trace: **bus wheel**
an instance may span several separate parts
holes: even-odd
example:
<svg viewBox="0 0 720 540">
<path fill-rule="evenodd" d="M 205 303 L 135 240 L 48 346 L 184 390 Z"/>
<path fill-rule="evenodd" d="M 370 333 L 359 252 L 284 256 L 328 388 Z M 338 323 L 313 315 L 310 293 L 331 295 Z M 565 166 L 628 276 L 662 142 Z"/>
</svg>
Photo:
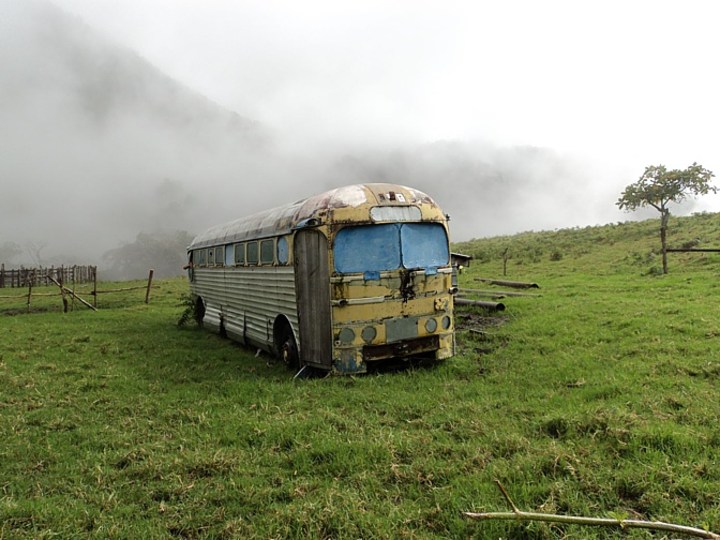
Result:
<svg viewBox="0 0 720 540">
<path fill-rule="evenodd" d="M 192 309 L 193 313 L 193 317 L 198 325 L 198 326 L 202 327 L 205 314 L 205 305 L 202 297 L 197 296 L 192 299 L 194 300 Z"/>
<path fill-rule="evenodd" d="M 290 368 L 294 369 L 299 367 L 299 361 L 297 347 L 292 331 L 288 328 L 286 328 L 281 339 L 279 353 L 280 351 L 280 356 L 284 363 Z"/>
</svg>

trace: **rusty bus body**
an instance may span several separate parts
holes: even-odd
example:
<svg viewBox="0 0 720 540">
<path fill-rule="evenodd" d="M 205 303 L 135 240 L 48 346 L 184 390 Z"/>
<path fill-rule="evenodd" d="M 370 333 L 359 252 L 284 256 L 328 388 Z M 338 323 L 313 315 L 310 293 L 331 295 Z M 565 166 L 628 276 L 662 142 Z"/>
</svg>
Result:
<svg viewBox="0 0 720 540">
<path fill-rule="evenodd" d="M 209 229 L 196 237 L 188 248 L 190 289 L 200 309 L 199 317 L 204 326 L 239 342 L 277 354 L 289 364 L 348 373 L 366 372 L 368 364 L 396 358 L 446 359 L 454 354 L 453 289 L 446 215 L 429 196 L 414 189 L 392 184 L 368 184 L 343 187 Z"/>
</svg>

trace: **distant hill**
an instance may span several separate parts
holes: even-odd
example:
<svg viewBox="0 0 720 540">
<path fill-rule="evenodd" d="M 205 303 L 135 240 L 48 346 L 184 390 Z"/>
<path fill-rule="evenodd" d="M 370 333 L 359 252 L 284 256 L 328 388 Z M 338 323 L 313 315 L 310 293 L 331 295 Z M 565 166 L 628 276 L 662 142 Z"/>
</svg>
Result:
<svg viewBox="0 0 720 540">
<path fill-rule="evenodd" d="M 105 38 L 80 20 L 45 0 L 7 0 L 0 3 L 0 147 L 4 156 L 0 160 L 0 242 L 47 244 L 46 254 L 63 254 L 69 259 L 93 258 L 143 231 L 188 229 L 203 223 L 212 198 L 203 197 L 203 185 L 235 184 L 242 179 L 248 158 L 272 144 L 270 133 L 259 123 L 224 108 L 177 82 L 134 52 Z"/>
<path fill-rule="evenodd" d="M 262 129 L 256 122 L 221 107 L 169 77 L 133 51 L 103 37 L 78 18 L 43 0 L 11 0 L 0 4 L 1 36 L 3 69 L 0 74 L 3 109 L 12 109 L 25 104 L 34 104 L 49 97 L 56 97 L 54 105 L 61 106 L 67 115 L 76 115 L 79 126 L 101 129 L 111 127 L 113 121 L 125 116 L 142 116 L 148 124 L 160 128 L 185 131 L 190 139 L 214 132 L 247 144 L 260 142 L 263 137 Z"/>
<path fill-rule="evenodd" d="M 562 266 L 564 272 L 569 268 L 592 275 L 623 272 L 647 274 L 660 274 L 662 267 L 660 255 L 659 218 L 635 222 L 625 222 L 600 226 L 570 228 L 553 231 L 532 231 L 511 235 L 472 240 L 453 244 L 453 250 L 473 256 L 473 265 L 483 265 L 495 276 L 502 275 L 503 255 L 506 252 L 508 274 L 514 276 L 522 275 L 538 277 L 553 271 L 553 266 Z M 671 217 L 668 232 L 668 248 L 720 248 L 720 213 L 699 213 L 691 216 Z M 688 253 L 672 253 L 669 262 L 670 272 L 684 266 L 720 265 L 720 254 Z"/>
</svg>

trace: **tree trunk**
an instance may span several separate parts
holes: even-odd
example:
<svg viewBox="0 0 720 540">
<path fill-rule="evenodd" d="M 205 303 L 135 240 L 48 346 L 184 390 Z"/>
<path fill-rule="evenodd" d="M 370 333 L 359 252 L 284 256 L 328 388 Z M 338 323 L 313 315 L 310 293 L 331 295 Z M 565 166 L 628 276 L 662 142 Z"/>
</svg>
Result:
<svg viewBox="0 0 720 540">
<path fill-rule="evenodd" d="M 667 229 L 669 218 L 669 211 L 666 207 L 661 210 L 661 223 L 660 232 L 662 255 L 662 260 L 663 274 L 668 274 L 667 253 L 667 246 L 666 241 Z"/>
</svg>

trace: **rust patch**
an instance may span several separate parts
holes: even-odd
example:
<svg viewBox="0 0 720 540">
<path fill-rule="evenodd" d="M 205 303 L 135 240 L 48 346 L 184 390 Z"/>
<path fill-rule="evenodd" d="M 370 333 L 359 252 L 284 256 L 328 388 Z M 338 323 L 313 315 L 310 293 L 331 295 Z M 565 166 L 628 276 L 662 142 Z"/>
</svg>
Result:
<svg viewBox="0 0 720 540">
<path fill-rule="evenodd" d="M 416 294 L 414 287 L 414 281 L 410 271 L 402 269 L 400 271 L 400 287 L 399 287 L 403 302 L 405 303 L 415 298 Z"/>
</svg>

